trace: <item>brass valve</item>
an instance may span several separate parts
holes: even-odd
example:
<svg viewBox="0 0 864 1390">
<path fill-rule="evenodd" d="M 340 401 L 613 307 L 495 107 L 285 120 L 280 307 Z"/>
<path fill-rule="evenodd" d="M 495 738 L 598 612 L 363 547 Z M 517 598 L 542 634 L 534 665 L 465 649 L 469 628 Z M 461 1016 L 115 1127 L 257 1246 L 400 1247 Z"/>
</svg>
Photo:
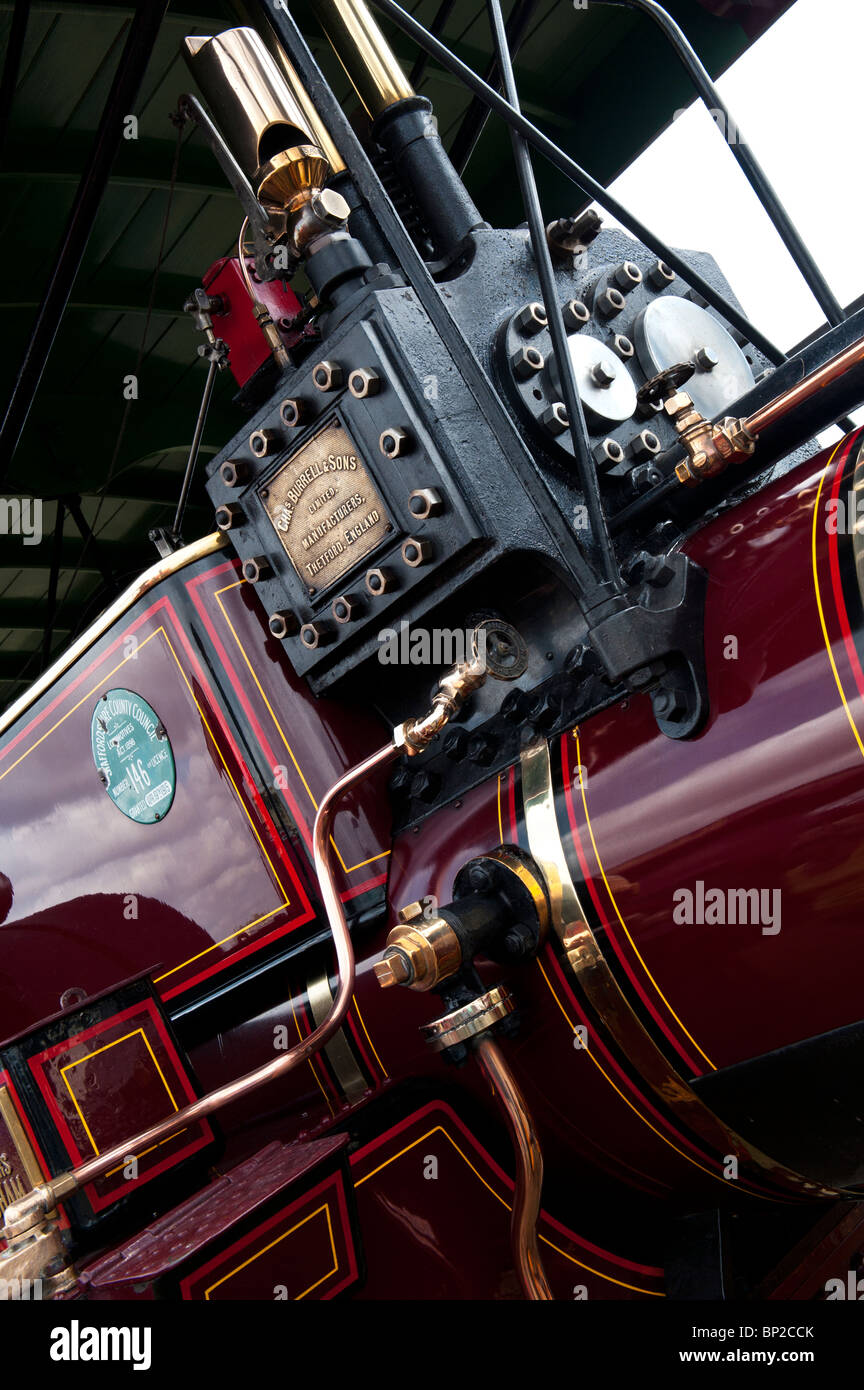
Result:
<svg viewBox="0 0 864 1390">
<path fill-rule="evenodd" d="M 661 406 L 674 425 L 688 458 L 675 467 L 675 476 L 682 485 L 691 487 L 722 472 L 730 464 L 742 462 L 753 454 L 756 442 L 743 420 L 727 417 L 716 423 L 706 420 L 695 407 L 689 394 L 681 388 L 695 371 L 694 363 L 680 363 L 660 373 L 645 383 L 636 395 L 640 405 Z"/>
<path fill-rule="evenodd" d="M 458 937 L 450 924 L 440 917 L 424 920 L 422 903 L 413 903 L 399 912 L 400 924 L 393 928 L 388 936 L 383 957 L 373 968 L 381 988 L 402 984 L 419 991 L 431 990 L 440 982 L 456 973 L 462 964 L 462 950 Z"/>
</svg>

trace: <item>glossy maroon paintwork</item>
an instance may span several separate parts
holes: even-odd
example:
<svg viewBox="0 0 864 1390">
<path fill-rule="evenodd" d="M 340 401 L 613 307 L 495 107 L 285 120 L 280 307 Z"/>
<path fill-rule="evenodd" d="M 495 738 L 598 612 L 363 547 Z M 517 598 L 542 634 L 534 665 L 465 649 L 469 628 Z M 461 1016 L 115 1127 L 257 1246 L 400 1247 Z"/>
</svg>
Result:
<svg viewBox="0 0 864 1390">
<path fill-rule="evenodd" d="M 694 1075 L 860 1019 L 858 900 L 864 766 L 826 649 L 813 580 L 813 506 L 828 452 L 705 526 L 686 550 L 709 574 L 705 632 L 711 715 L 697 738 L 678 742 L 659 734 L 647 697 L 634 697 L 552 743 L 560 831 L 590 916 L 605 927 L 604 950 L 621 954 L 621 979 L 683 1075 Z M 358 932 L 356 994 L 343 1032 L 366 1093 L 349 1103 L 332 1060 L 324 1053 L 272 1089 L 249 1096 L 219 1115 L 229 1163 L 248 1157 L 270 1140 L 315 1136 L 351 1122 L 361 1137 L 355 1165 L 380 1141 L 385 1162 L 375 1182 L 357 1167 L 362 1237 L 369 1265 L 368 1297 L 395 1296 L 391 1263 L 398 1258 L 401 1281 L 434 1296 L 515 1296 L 504 1185 L 481 1217 L 473 1175 L 454 1209 L 399 1154 L 400 1135 L 428 1105 L 449 1107 L 442 1157 L 457 1136 L 487 1155 L 483 1163 L 511 1168 L 505 1128 L 476 1067 L 452 1068 L 425 1047 L 418 1028 L 441 1011 L 437 997 L 379 988 L 372 971 L 399 906 L 427 894 L 449 902 L 457 870 L 473 855 L 503 842 L 526 844 L 518 769 L 509 769 L 390 842 L 381 785 L 366 788 L 336 821 L 344 898 L 361 900 L 387 880 L 388 920 L 373 932 Z M 591 1052 L 572 1046 L 582 1007 L 567 966 L 548 945 L 538 960 L 508 975 L 490 964 L 480 968 L 490 985 L 505 976 L 517 996 L 523 1028 L 506 1049 L 537 1124 L 547 1166 L 550 1216 L 567 1225 L 572 1240 L 596 1244 L 613 1297 L 622 1268 L 660 1264 L 666 1204 L 720 1199 L 723 1158 L 684 1132 L 601 1037 Z M 295 864 L 299 883 L 313 898 L 307 847 L 315 802 L 329 784 L 387 737 L 375 720 L 312 697 L 291 672 L 248 586 L 238 583 L 234 563 L 204 562 L 170 587 L 178 612 L 206 670 L 206 691 Z M 66 869 L 52 901 L 75 906 L 46 986 L 22 932 L 13 945 L 18 993 L 31 1010 L 52 995 L 94 956 L 110 974 L 109 942 L 127 974 L 161 938 L 139 927 L 127 937 L 94 901 L 106 882 L 121 893 L 134 871 L 121 818 L 105 800 L 118 826 L 102 822 L 102 858 L 91 854 L 79 887 Z M 277 1002 L 215 1025 L 188 1044 L 200 1086 L 209 1089 L 271 1058 L 277 1032 L 303 1036 L 313 1029 L 307 986 L 322 966 L 300 955 L 278 969 Z M 782 891 L 782 930 L 767 936 L 757 926 L 683 926 L 672 921 L 673 893 L 699 880 L 712 888 L 776 888 Z M 212 747 L 197 821 L 176 817 L 171 854 L 183 863 L 207 854 L 224 777 Z M 79 783 L 51 787 L 46 763 L 12 819 L 35 825 L 38 845 L 74 802 Z M 829 537 L 816 527 L 817 574 L 831 652 L 858 715 L 830 571 Z M 239 879 L 225 887 L 223 912 L 248 921 L 249 895 Z M 191 891 L 175 901 L 202 939 L 213 941 L 213 929 L 194 915 Z M 154 685 L 141 690 L 162 716 L 166 695 Z M 243 850 L 240 874 L 259 864 L 257 850 Z M 187 695 L 177 728 L 195 726 Z M 3 934 L 20 922 L 18 898 Z M 284 785 L 270 785 L 281 764 Z"/>
</svg>

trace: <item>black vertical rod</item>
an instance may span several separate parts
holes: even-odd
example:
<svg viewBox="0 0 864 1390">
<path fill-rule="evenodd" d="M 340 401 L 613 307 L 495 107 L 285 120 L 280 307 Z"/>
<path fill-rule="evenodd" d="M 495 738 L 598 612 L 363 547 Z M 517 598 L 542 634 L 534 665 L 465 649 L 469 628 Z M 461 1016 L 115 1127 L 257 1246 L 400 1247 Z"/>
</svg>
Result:
<svg viewBox="0 0 864 1390">
<path fill-rule="evenodd" d="M 596 468 L 592 455 L 582 406 L 571 358 L 530 151 L 521 135 L 510 131 L 518 177 L 545 308 L 559 371 L 580 484 L 584 497 L 594 542 L 599 553 L 603 579 L 620 593 L 624 587 L 602 502 Z M 520 110 L 518 96 L 500 0 L 487 0 L 505 95 L 514 111 Z"/>
<path fill-rule="evenodd" d="M 487 124 L 490 112 L 475 94 L 472 99 L 452 143 L 449 153 L 455 168 L 461 175 L 467 166 Z M 515 59 L 524 41 L 536 8 L 536 0 L 517 0 L 506 27 L 510 55 Z M 497 60 L 493 57 L 484 74 L 484 80 L 500 88 L 500 75 Z"/>
<path fill-rule="evenodd" d="M 103 112 L 87 165 L 82 175 L 54 267 L 31 333 L 0 431 L 0 480 L 5 476 L 27 420 L 88 242 L 94 221 L 122 135 L 123 118 L 131 112 L 167 7 L 166 0 L 145 0 L 137 7 Z"/>
<path fill-rule="evenodd" d="M 198 416 L 185 470 L 171 533 L 175 538 L 179 538 L 198 455 L 219 365 L 219 357 L 211 356 Z"/>
<path fill-rule="evenodd" d="M 845 314 L 809 250 L 791 220 L 777 193 L 746 141 L 696 52 L 682 30 L 665 8 L 654 0 L 597 0 L 598 3 L 614 7 L 635 9 L 647 15 L 659 26 L 684 67 L 698 94 L 709 111 L 720 114 L 724 122 L 727 144 L 784 244 L 795 262 L 796 266 L 832 326 L 844 322 Z"/>
<path fill-rule="evenodd" d="M 786 360 L 783 353 L 732 304 L 687 262 L 686 258 L 669 246 L 584 169 L 481 78 L 392 0 L 371 0 L 374 7 L 386 15 L 398 28 L 438 61 L 444 69 L 461 79 L 465 85 L 587 196 L 594 199 L 639 241 L 684 278 L 691 287 L 732 326 L 736 329 L 772 363 L 778 365 Z"/>
</svg>

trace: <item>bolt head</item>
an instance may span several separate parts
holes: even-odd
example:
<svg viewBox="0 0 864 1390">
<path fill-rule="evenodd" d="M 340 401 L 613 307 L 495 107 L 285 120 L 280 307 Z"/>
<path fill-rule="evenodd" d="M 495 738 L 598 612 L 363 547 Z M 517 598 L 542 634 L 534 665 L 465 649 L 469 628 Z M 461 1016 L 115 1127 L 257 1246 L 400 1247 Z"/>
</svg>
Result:
<svg viewBox="0 0 864 1390">
<path fill-rule="evenodd" d="M 324 189 L 313 195 L 311 202 L 312 211 L 320 221 L 331 227 L 336 228 L 342 226 L 347 220 L 350 214 L 350 205 L 339 193 L 331 189 Z"/>
<path fill-rule="evenodd" d="M 335 635 L 328 624 L 319 621 L 304 624 L 300 630 L 300 639 L 304 646 L 311 650 L 314 650 L 327 645 L 333 640 Z"/>
<path fill-rule="evenodd" d="M 562 311 L 565 327 L 568 331 L 577 331 L 590 320 L 590 312 L 585 304 L 580 300 L 573 299 L 567 302 L 563 307 Z"/>
<path fill-rule="evenodd" d="M 359 618 L 361 611 L 360 605 L 352 595 L 344 594 L 334 599 L 331 605 L 331 610 L 336 621 L 341 624 L 347 624 Z"/>
<path fill-rule="evenodd" d="M 278 449 L 280 442 L 280 437 L 277 431 L 270 429 L 260 429 L 255 431 L 250 435 L 249 446 L 253 454 L 259 458 L 271 455 Z"/>
<path fill-rule="evenodd" d="M 602 389 L 607 389 L 614 383 L 617 375 L 614 368 L 611 363 L 607 363 L 603 361 L 598 361 L 591 369 L 590 375 L 593 383 L 598 387 Z"/>
<path fill-rule="evenodd" d="M 381 380 L 378 374 L 370 369 L 361 368 L 350 372 L 348 384 L 351 394 L 359 399 L 365 398 L 376 394 L 380 391 Z"/>
<path fill-rule="evenodd" d="M 249 474 L 249 464 L 243 460 L 226 460 L 220 467 L 220 476 L 224 484 L 228 487 L 234 488 L 240 486 L 245 481 Z"/>
<path fill-rule="evenodd" d="M 383 431 L 379 438 L 379 449 L 385 457 L 392 458 L 403 456 L 408 450 L 410 446 L 410 438 L 407 431 L 398 427 L 391 427 Z"/>
<path fill-rule="evenodd" d="M 245 560 L 242 567 L 242 573 L 247 581 L 254 584 L 266 580 L 272 576 L 272 567 L 267 555 L 258 555 Z"/>
<path fill-rule="evenodd" d="M 227 532 L 243 524 L 245 518 L 241 507 L 233 502 L 217 507 L 215 514 L 215 524 L 220 531 Z"/>
<path fill-rule="evenodd" d="M 624 461 L 624 451 L 619 442 L 612 438 L 607 438 L 594 447 L 593 454 L 594 460 L 598 468 L 602 471 Z"/>
<path fill-rule="evenodd" d="M 269 615 L 268 624 L 271 634 L 280 639 L 284 639 L 296 633 L 299 628 L 299 622 L 295 614 L 290 610 L 279 610 Z"/>
<path fill-rule="evenodd" d="M 662 289 L 673 283 L 676 277 L 675 272 L 664 262 L 658 260 L 648 273 L 648 279 L 652 287 L 656 289 Z"/>
<path fill-rule="evenodd" d="M 440 515 L 444 508 L 443 499 L 437 490 L 430 488 L 413 490 L 409 495 L 409 509 L 414 517 L 423 520 Z"/>
<path fill-rule="evenodd" d="M 336 362 L 328 360 L 323 360 L 316 364 L 312 372 L 312 377 L 315 387 L 323 392 L 329 392 L 337 389 L 342 386 L 344 377 L 341 365 Z"/>
<path fill-rule="evenodd" d="M 527 336 L 534 336 L 548 326 L 547 316 L 543 305 L 538 302 L 531 302 L 524 306 L 514 317 L 514 325 L 517 331 Z"/>
<path fill-rule="evenodd" d="M 545 409 L 541 417 L 541 424 L 553 435 L 559 435 L 569 428 L 569 421 L 566 408 L 562 402 L 556 402 Z"/>
<path fill-rule="evenodd" d="M 700 347 L 694 355 L 694 360 L 697 367 L 700 371 L 707 372 L 713 371 L 719 364 L 720 359 L 714 351 L 706 347 Z"/>
<path fill-rule="evenodd" d="M 597 311 L 601 317 L 608 320 L 618 315 L 625 306 L 625 299 L 620 290 L 612 286 L 608 286 L 597 298 L 596 305 Z"/>
<path fill-rule="evenodd" d="M 302 423 L 305 413 L 305 404 L 300 398 L 288 398 L 280 404 L 280 418 L 285 425 L 292 428 L 296 427 Z"/>
<path fill-rule="evenodd" d="M 645 429 L 638 434 L 628 443 L 628 450 L 631 456 L 636 459 L 647 459 L 660 452 L 661 444 L 657 435 L 653 431 Z"/>
<path fill-rule="evenodd" d="M 388 593 L 396 587 L 395 579 L 390 571 L 381 567 L 376 567 L 368 571 L 365 577 L 366 589 L 375 597 Z"/>
<path fill-rule="evenodd" d="M 625 295 L 642 283 L 642 272 L 636 264 L 630 261 L 626 261 L 615 269 L 612 276 L 615 284 Z"/>
<path fill-rule="evenodd" d="M 428 563 L 432 556 L 433 550 L 432 543 L 426 540 L 409 537 L 402 544 L 401 553 L 404 563 L 410 567 L 416 568 Z"/>
<path fill-rule="evenodd" d="M 511 367 L 518 380 L 527 380 L 542 370 L 544 365 L 544 356 L 535 348 L 522 345 L 511 356 L 510 361 Z"/>
</svg>

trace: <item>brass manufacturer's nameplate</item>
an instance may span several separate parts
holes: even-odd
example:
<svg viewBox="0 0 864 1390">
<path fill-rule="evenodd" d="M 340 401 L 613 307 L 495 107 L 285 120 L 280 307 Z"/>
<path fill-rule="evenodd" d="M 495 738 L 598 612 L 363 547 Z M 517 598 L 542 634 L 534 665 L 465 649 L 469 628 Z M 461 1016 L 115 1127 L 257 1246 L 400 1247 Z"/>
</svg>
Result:
<svg viewBox="0 0 864 1390">
<path fill-rule="evenodd" d="M 258 494 L 288 557 L 307 588 L 323 589 L 336 581 L 375 547 L 392 527 L 385 506 L 364 463 L 344 429 L 333 420 L 294 455 Z"/>
</svg>

